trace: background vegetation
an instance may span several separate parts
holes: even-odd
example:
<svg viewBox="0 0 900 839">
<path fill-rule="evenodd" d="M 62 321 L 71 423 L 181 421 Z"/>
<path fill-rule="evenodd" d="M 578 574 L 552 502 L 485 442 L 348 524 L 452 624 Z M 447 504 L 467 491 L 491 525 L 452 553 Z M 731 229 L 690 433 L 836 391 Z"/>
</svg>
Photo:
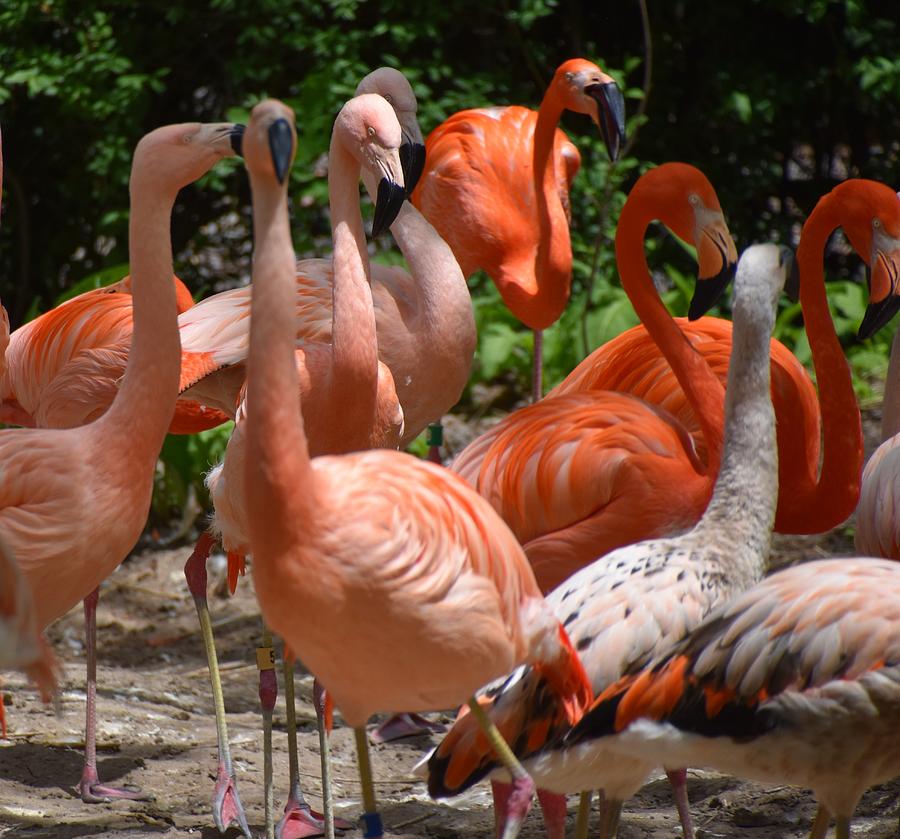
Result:
<svg viewBox="0 0 900 839">
<path fill-rule="evenodd" d="M 300 147 L 291 191 L 296 249 L 300 255 L 323 254 L 330 247 L 323 159 L 334 114 L 364 73 L 384 63 L 405 71 L 418 93 L 424 132 L 461 107 L 514 103 L 537 105 L 555 66 L 573 54 L 593 58 L 617 77 L 626 91 L 632 140 L 622 161 L 609 167 L 599 138 L 586 119 L 569 114 L 563 125 L 582 150 L 583 165 L 573 190 L 574 293 L 569 311 L 547 337 L 549 387 L 591 349 L 636 321 L 618 285 L 610 246 L 619 209 L 633 180 L 648 165 L 678 159 L 697 164 L 715 184 L 738 247 L 763 239 L 795 244 L 800 225 L 819 197 L 847 177 L 869 177 L 897 186 L 900 178 L 900 24 L 895 0 L 745 0 L 739 3 L 628 0 L 616 3 L 573 0 L 419 0 L 415 3 L 392 0 L 210 0 L 182 5 L 163 0 L 7 0 L 0 8 L 0 109 L 5 169 L 0 247 L 0 295 L 16 327 L 69 291 L 120 276 L 127 270 L 127 184 L 131 150 L 143 132 L 174 121 L 240 119 L 263 94 L 285 98 L 298 112 Z M 247 279 L 250 246 L 247 182 L 238 164 L 183 192 L 172 223 L 179 273 L 198 297 Z M 478 275 L 471 282 L 481 337 L 474 381 L 502 382 L 512 396 L 525 391 L 531 336 L 503 309 L 490 283 Z M 888 333 L 863 346 L 852 339 L 866 301 L 861 266 L 838 239 L 827 260 L 837 325 L 851 355 L 860 394 L 871 395 L 867 382 L 886 366 Z M 670 237 L 654 237 L 651 261 L 673 312 L 683 314 L 694 268 L 692 257 Z M 189 477 L 194 461 L 214 455 L 219 439 L 168 444 Z M 809 357 L 797 308 L 787 306 L 779 321 L 779 335 L 805 359 Z M 380 258 L 393 259 L 389 237 L 377 244 Z"/>
</svg>

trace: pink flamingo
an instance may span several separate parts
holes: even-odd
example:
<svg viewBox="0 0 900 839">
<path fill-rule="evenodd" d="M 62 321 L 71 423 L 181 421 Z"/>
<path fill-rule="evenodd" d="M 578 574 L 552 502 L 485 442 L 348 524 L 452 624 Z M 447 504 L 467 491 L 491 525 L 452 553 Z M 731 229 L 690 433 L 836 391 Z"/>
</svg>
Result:
<svg viewBox="0 0 900 839">
<path fill-rule="evenodd" d="M 29 427 L 68 428 L 85 424 L 100 416 L 112 402 L 125 369 L 133 326 L 131 279 L 126 277 L 116 283 L 78 295 L 13 331 L 8 350 L 8 369 L 0 379 L 0 421 Z M 192 433 L 223 423 L 228 417 L 191 400 L 180 399 L 170 427 L 170 433 Z M 178 311 L 186 311 L 193 303 L 190 292 L 177 277 L 173 277 Z"/>
<path fill-rule="evenodd" d="M 451 247 L 467 277 L 480 268 L 488 273 L 512 313 L 534 331 L 533 397 L 536 402 L 541 397 L 541 333 L 561 316 L 569 297 L 572 265 L 569 225 L 569 187 L 580 166 L 580 154 L 557 126 L 564 110 L 585 114 L 600 126 L 610 159 L 615 160 L 624 137 L 624 98 L 613 79 L 592 62 L 582 59 L 569 59 L 556 69 L 538 111 L 516 106 L 464 110 L 453 115 L 432 131 L 426 142 L 426 168 L 412 199 Z"/>
<path fill-rule="evenodd" d="M 85 764 L 79 787 L 84 802 L 143 797 L 139 791 L 102 785 L 97 777 L 95 735 L 97 587 L 129 553 L 146 523 L 157 456 L 174 411 L 180 358 L 169 227 L 171 210 L 179 189 L 203 175 L 221 158 L 232 154 L 240 133 L 233 124 L 204 125 L 193 123 L 160 128 L 143 138 L 135 150 L 131 179 L 130 253 L 133 285 L 134 330 L 125 376 L 109 410 L 90 424 L 74 429 L 13 429 L 0 432 L 0 458 L 6 474 L 0 489 L 0 536 L 15 556 L 34 597 L 36 627 L 43 628 L 84 599 L 87 645 L 87 719 L 85 739 Z"/>
<path fill-rule="evenodd" d="M 699 622 L 707 611 L 760 579 L 767 564 L 777 487 L 777 456 L 774 415 L 769 392 L 769 344 L 777 303 L 789 263 L 774 244 L 748 248 L 741 258 L 735 283 L 734 332 L 735 348 L 729 368 L 726 407 L 726 439 L 723 461 L 708 508 L 694 528 L 681 536 L 636 543 L 604 555 L 569 578 L 548 596 L 548 602 L 567 630 L 585 666 L 597 695 L 624 674 L 667 651 Z M 544 695 L 539 673 L 525 668 L 511 675 L 504 684 L 487 690 L 483 699 L 492 718 L 509 741 L 520 745 L 518 753 L 538 785 L 546 790 L 542 801 L 549 835 L 555 839 L 565 837 L 565 793 L 602 788 L 607 796 L 602 836 L 613 835 L 621 805 L 642 783 L 654 766 L 643 761 L 589 759 L 556 748 L 568 729 L 551 725 L 557 711 Z M 470 721 L 460 720 L 429 760 L 429 790 L 436 795 L 456 794 L 490 773 L 493 778 L 498 822 L 503 824 L 507 790 L 496 776 L 496 763 L 473 735 Z M 683 770 L 669 771 L 685 837 L 693 836 Z"/>
<path fill-rule="evenodd" d="M 291 310 L 293 262 L 284 186 L 274 175 L 287 165 L 268 159 L 282 147 L 267 142 L 267 136 L 292 131 L 293 114 L 280 103 L 268 102 L 254 108 L 245 141 L 245 153 L 253 187 L 256 252 L 248 379 L 246 484 L 254 579 L 264 617 L 320 679 L 349 725 L 357 729 L 367 836 L 382 835 L 367 759 L 365 722 L 375 711 L 402 708 L 418 711 L 455 705 L 517 661 L 539 661 L 553 690 L 564 697 L 565 714 L 576 719 L 587 691 L 584 673 L 563 629 L 546 609 L 524 555 L 509 530 L 478 495 L 443 468 L 388 449 L 310 459 L 298 405 L 279 396 L 298 387 L 292 353 L 294 326 Z M 346 104 L 336 119 L 333 154 L 384 161 L 385 149 L 397 147 L 400 133 L 395 115 L 381 96 L 363 95 Z M 533 786 L 520 766 L 511 766 L 520 796 L 513 822 L 527 811 Z M 492 740 L 508 759 L 515 760 L 498 735 L 488 726 Z M 473 714 L 488 724 L 477 702 L 470 701 Z"/>
<path fill-rule="evenodd" d="M 378 358 L 375 318 L 370 287 L 370 269 L 360 209 L 358 184 L 361 170 L 380 178 L 374 235 L 392 222 L 404 198 L 399 147 L 386 147 L 378 160 L 364 156 L 348 156 L 336 127 L 329 157 L 329 192 L 332 220 L 333 254 L 333 298 L 328 342 L 309 342 L 294 352 L 300 399 L 310 455 L 333 454 L 380 447 L 397 448 L 403 431 L 403 417 L 390 371 Z M 237 788 L 229 747 L 218 670 L 206 595 L 206 562 L 214 535 L 228 552 L 232 582 L 250 548 L 245 482 L 246 446 L 245 402 L 241 399 L 236 425 L 222 462 L 206 477 L 215 511 L 209 534 L 202 535 L 184 570 L 198 610 L 210 670 L 217 721 L 219 760 L 213 803 L 214 821 L 222 833 L 235 820 L 249 837 L 250 833 Z M 289 686 L 288 728 L 290 764 L 290 795 L 275 834 L 281 839 L 321 834 L 323 825 L 320 814 L 311 811 L 300 791 L 295 722 Z M 270 714 L 275 700 L 274 671 L 262 671 L 261 698 L 265 712 Z M 293 665 L 285 662 L 285 683 L 293 686 Z M 391 174 L 400 182 L 387 180 Z M 320 727 L 325 723 L 319 712 Z"/>
<path fill-rule="evenodd" d="M 450 248 L 417 209 L 406 201 L 390 227 L 410 270 L 374 263 L 370 269 L 380 360 L 390 368 L 404 415 L 404 430 L 400 443 L 402 448 L 456 404 L 468 380 L 477 339 L 470 295 L 464 277 Z M 242 384 L 248 344 L 248 323 L 252 285 L 227 291 L 203 300 L 179 318 L 183 352 L 181 392 L 233 416 Z M 331 341 L 332 261 L 325 259 L 307 259 L 297 262 L 292 310 L 296 313 L 295 326 L 297 341 Z M 392 68 L 380 68 L 363 78 L 356 93 L 380 93 L 390 101 L 402 130 L 401 161 L 415 178 L 422 136 L 416 119 L 417 103 L 406 77 Z"/>
<path fill-rule="evenodd" d="M 900 749 L 896 735 L 900 712 L 900 567 L 893 561 L 854 557 L 807 562 L 775 573 L 713 612 L 664 658 L 630 674 L 599 695 L 593 708 L 565 739 L 570 750 L 604 750 L 611 758 L 701 766 L 764 782 L 811 787 L 820 805 L 809 839 L 825 839 L 831 815 L 836 818 L 836 839 L 850 839 L 850 819 L 865 789 L 900 775 Z"/>
</svg>

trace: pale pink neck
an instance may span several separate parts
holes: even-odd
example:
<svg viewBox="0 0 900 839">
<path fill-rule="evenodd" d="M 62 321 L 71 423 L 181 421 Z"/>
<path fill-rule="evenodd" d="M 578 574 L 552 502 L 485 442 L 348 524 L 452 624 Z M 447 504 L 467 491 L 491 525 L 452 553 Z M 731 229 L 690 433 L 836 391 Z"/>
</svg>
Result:
<svg viewBox="0 0 900 839">
<path fill-rule="evenodd" d="M 333 387 L 330 395 L 340 413 L 342 423 L 353 429 L 363 429 L 371 426 L 374 420 L 377 391 L 377 368 L 378 356 L 375 317 L 371 294 L 366 240 L 360 212 L 359 184 L 360 166 L 334 138 L 329 153 L 329 192 L 333 245 L 333 318 L 332 327 Z"/>
<path fill-rule="evenodd" d="M 569 271 L 571 258 L 570 232 L 566 215 L 560 199 L 556 166 L 557 161 L 553 151 L 557 127 L 563 110 L 554 86 L 550 85 L 539 108 L 534 134 L 533 171 L 540 235 L 536 268 L 536 277 L 545 277 L 548 272 Z"/>
<path fill-rule="evenodd" d="M 828 238 L 841 223 L 840 203 L 831 193 L 821 199 L 803 227 L 797 257 L 801 280 L 800 299 L 818 385 L 820 409 L 823 429 L 823 455 L 821 471 L 818 480 L 812 474 L 784 500 L 800 515 L 814 509 L 819 516 L 837 522 L 850 515 L 857 504 L 863 456 L 863 443 L 860 414 L 857 405 L 849 367 L 836 334 L 829 310 L 825 285 L 823 257 Z"/>
<path fill-rule="evenodd" d="M 882 441 L 889 439 L 900 432 L 900 330 L 898 330 L 893 339 L 889 364 L 884 387 L 884 393 L 882 413 Z"/>
<path fill-rule="evenodd" d="M 246 493 L 249 513 L 264 515 L 266 521 L 289 521 L 280 513 L 287 505 L 298 511 L 307 510 L 313 495 L 313 477 L 298 396 L 299 384 L 295 361 L 295 302 L 294 255 L 290 233 L 285 191 L 267 176 L 256 175 L 250 170 L 253 211 L 254 250 L 252 278 L 251 321 L 247 368 L 247 388 L 245 428 L 247 452 Z"/>
<path fill-rule="evenodd" d="M 133 331 L 127 366 L 121 385 L 109 410 L 94 425 L 93 432 L 99 435 L 108 451 L 113 448 L 127 450 L 129 462 L 141 456 L 155 461 L 173 415 L 180 373 L 180 350 L 170 231 L 170 220 L 177 189 L 167 189 L 158 172 L 147 172 L 136 160 L 132 174 L 129 231 L 129 250 L 133 305 Z"/>
<path fill-rule="evenodd" d="M 615 239 L 616 257 L 621 283 L 642 323 L 671 366 L 673 372 L 697 418 L 706 442 L 708 457 L 707 473 L 714 476 L 718 473 L 724 440 L 724 389 L 720 381 L 704 359 L 691 345 L 668 312 L 655 289 L 646 261 L 644 247 L 644 236 L 649 223 L 661 216 L 647 200 L 632 192 L 621 213 Z"/>
</svg>

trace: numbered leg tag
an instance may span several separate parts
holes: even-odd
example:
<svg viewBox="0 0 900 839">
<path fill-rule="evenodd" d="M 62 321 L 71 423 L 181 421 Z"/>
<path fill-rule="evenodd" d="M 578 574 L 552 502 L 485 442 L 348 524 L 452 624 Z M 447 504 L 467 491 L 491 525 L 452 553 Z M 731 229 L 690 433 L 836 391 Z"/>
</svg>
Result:
<svg viewBox="0 0 900 839">
<path fill-rule="evenodd" d="M 258 647 L 256 650 L 256 656 L 257 666 L 260 671 L 270 670 L 274 669 L 276 664 L 275 651 L 273 647 Z"/>
</svg>

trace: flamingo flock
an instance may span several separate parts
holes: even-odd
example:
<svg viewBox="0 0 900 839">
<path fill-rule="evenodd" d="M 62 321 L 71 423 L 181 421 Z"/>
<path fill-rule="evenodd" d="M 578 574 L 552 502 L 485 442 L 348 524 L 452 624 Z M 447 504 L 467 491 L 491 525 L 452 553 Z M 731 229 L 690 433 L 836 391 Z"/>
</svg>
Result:
<svg viewBox="0 0 900 839">
<path fill-rule="evenodd" d="M 296 260 L 288 204 L 299 117 L 281 100 L 264 99 L 242 125 L 189 123 L 159 127 L 137 142 L 130 181 L 129 278 L 73 298 L 13 331 L 0 306 L 0 422 L 21 427 L 0 429 L 0 669 L 20 669 L 48 702 L 60 691 L 61 670 L 42 631 L 80 602 L 84 608 L 87 657 L 84 763 L 76 794 L 88 805 L 147 799 L 152 792 L 102 783 L 96 757 L 97 611 L 99 586 L 129 554 L 145 526 L 156 463 L 166 433 L 189 434 L 235 420 L 224 458 L 206 477 L 215 510 L 184 567 L 209 665 L 219 746 L 210 821 L 254 836 L 237 788 L 207 597 L 206 561 L 216 540 L 227 550 L 232 591 L 248 554 L 268 650 L 272 632 L 283 639 L 290 762 L 289 796 L 276 825 L 271 756 L 275 663 L 260 660 L 259 695 L 265 724 L 266 839 L 327 835 L 354 827 L 335 818 L 328 779 L 332 709 L 354 730 L 362 797 L 362 836 L 384 836 L 367 743 L 430 729 L 419 712 L 457 710 L 456 722 L 419 764 L 433 798 L 451 797 L 486 779 L 493 787 L 497 837 L 515 839 L 537 794 L 549 839 L 565 838 L 569 794 L 581 794 L 575 835 L 586 837 L 593 791 L 601 791 L 600 837 L 616 837 L 632 796 L 660 766 L 669 774 L 683 837 L 695 837 L 685 769 L 702 766 L 752 780 L 811 788 L 820 806 L 809 837 L 849 839 L 854 811 L 865 789 L 900 774 L 900 565 L 900 425 L 900 339 L 894 342 L 886 384 L 882 445 L 864 468 L 862 426 L 851 374 L 828 309 L 823 257 L 829 236 L 839 227 L 871 274 L 862 338 L 885 326 L 900 305 L 900 196 L 884 183 L 850 178 L 820 198 L 802 227 L 796 253 L 770 243 L 737 249 L 713 184 L 695 165 L 668 161 L 637 178 L 616 222 L 615 255 L 620 280 L 642 323 L 596 349 L 544 396 L 540 337 L 567 306 L 572 272 L 570 196 L 582 158 L 557 124 L 566 109 L 590 117 L 614 162 L 625 141 L 625 99 L 613 78 L 592 61 L 575 57 L 556 68 L 538 111 L 518 106 L 472 108 L 453 115 L 423 139 L 414 90 L 399 70 L 385 67 L 368 74 L 336 115 L 327 159 L 332 248 L 325 258 Z M 477 338 L 466 278 L 480 268 L 492 278 L 508 308 L 534 333 L 533 403 L 512 413 L 467 445 L 446 468 L 401 450 L 454 407 L 469 379 Z M 252 284 L 196 301 L 174 271 L 170 225 L 178 191 L 235 154 L 243 158 L 252 193 Z M 652 280 L 644 239 L 653 220 L 696 249 L 697 280 L 687 319 L 669 314 Z M 299 787 L 293 658 L 315 676 L 322 765 L 322 813 L 312 811 Z M 769 574 L 772 533 L 820 534 L 855 513 L 858 557 L 817 559 Z M 773 334 L 779 299 L 794 260 L 815 378 Z M 392 234 L 409 270 L 370 263 L 359 181 L 375 203 L 371 236 Z M 734 278 L 733 321 L 705 315 Z M 375 713 L 397 714 L 372 736 L 365 727 Z M 10 724 L 0 700 L 0 735 Z"/>
</svg>

